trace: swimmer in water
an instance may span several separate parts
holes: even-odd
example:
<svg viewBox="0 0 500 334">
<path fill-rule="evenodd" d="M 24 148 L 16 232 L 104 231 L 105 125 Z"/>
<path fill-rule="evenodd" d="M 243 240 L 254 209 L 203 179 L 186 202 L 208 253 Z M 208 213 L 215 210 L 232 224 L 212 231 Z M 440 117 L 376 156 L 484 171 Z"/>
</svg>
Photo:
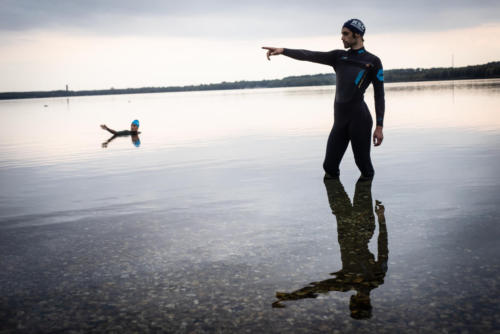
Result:
<svg viewBox="0 0 500 334">
<path fill-rule="evenodd" d="M 124 136 L 131 136 L 132 142 L 136 147 L 140 147 L 140 140 L 138 135 L 141 133 L 138 131 L 139 127 L 139 122 L 138 120 L 134 120 L 131 124 L 130 126 L 130 130 L 115 131 L 115 130 L 109 128 L 104 124 L 101 125 L 101 128 L 109 132 L 114 135 L 113 136 L 109 138 L 106 142 L 102 143 L 102 148 L 106 148 L 109 143 L 117 137 Z"/>
</svg>

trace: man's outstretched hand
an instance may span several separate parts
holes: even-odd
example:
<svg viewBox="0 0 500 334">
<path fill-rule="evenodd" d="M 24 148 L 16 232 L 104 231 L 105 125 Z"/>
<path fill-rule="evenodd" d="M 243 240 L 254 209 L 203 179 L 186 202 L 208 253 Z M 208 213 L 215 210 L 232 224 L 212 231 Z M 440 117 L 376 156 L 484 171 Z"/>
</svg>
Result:
<svg viewBox="0 0 500 334">
<path fill-rule="evenodd" d="M 267 47 L 262 47 L 262 49 L 264 49 L 268 50 L 266 55 L 268 60 L 271 60 L 270 57 L 271 56 L 279 55 L 283 53 L 284 49 L 283 48 Z"/>
<path fill-rule="evenodd" d="M 374 146 L 378 146 L 381 145 L 382 142 L 384 137 L 383 135 L 382 126 L 377 126 L 373 134 L 373 140 Z"/>
</svg>

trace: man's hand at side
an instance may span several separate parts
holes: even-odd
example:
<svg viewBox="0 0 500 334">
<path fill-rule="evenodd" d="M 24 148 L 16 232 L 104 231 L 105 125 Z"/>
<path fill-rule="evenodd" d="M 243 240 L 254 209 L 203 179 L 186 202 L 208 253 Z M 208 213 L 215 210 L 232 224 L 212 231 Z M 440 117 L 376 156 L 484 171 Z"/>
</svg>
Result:
<svg viewBox="0 0 500 334">
<path fill-rule="evenodd" d="M 381 126 L 377 126 L 373 134 L 373 140 L 374 146 L 378 146 L 381 145 L 382 142 L 384 137 L 383 134 L 383 130 L 382 132 L 383 127 Z"/>
</svg>

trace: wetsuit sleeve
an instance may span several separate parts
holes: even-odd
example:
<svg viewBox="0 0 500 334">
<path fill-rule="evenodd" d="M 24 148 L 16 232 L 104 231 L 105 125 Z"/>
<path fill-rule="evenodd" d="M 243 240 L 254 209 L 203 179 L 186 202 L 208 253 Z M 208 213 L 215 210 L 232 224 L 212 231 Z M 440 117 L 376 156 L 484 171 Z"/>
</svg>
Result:
<svg viewBox="0 0 500 334">
<path fill-rule="evenodd" d="M 308 61 L 322 64 L 327 65 L 334 66 L 339 55 L 342 50 L 335 50 L 327 52 L 323 52 L 313 51 L 298 49 L 287 49 L 285 48 L 283 52 L 284 55 L 292 58 L 297 60 Z"/>
<path fill-rule="evenodd" d="M 383 68 L 380 59 L 377 58 L 374 64 L 373 76 L 372 80 L 374 91 L 375 106 L 376 120 L 376 126 L 383 126 L 384 115 L 385 111 L 384 81 Z"/>
</svg>

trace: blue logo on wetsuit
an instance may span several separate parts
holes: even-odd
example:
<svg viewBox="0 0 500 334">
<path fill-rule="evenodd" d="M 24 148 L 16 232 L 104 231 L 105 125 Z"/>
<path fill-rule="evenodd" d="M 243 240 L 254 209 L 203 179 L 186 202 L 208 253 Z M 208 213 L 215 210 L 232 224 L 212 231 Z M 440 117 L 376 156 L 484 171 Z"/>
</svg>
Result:
<svg viewBox="0 0 500 334">
<path fill-rule="evenodd" d="M 365 71 L 366 70 L 361 70 L 358 74 L 355 80 L 355 84 L 357 85 L 360 81 Z"/>
<path fill-rule="evenodd" d="M 379 70 L 376 76 L 378 77 L 376 78 L 380 81 L 384 81 L 384 78 L 383 69 L 379 69 Z"/>
</svg>

